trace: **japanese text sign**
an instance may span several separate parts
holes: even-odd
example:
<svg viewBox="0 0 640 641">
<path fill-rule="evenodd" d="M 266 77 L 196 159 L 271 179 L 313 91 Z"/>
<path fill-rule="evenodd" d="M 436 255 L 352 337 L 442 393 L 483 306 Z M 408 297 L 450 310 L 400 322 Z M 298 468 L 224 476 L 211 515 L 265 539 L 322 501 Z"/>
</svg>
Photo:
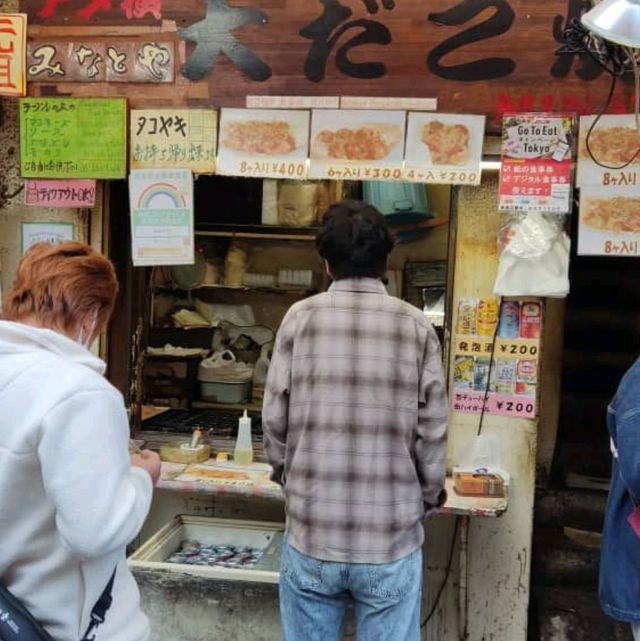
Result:
<svg viewBox="0 0 640 641">
<path fill-rule="evenodd" d="M 26 76 L 25 72 L 26 62 L 26 46 L 27 16 L 23 14 L 0 14 L 0 96 L 24 96 L 26 92 Z"/>
<path fill-rule="evenodd" d="M 225 175 L 235 175 L 268 178 L 305 178 L 307 174 L 307 160 L 309 141 L 309 112 L 301 110 L 255 109 L 222 109 L 220 121 L 220 140 L 218 152 L 218 173 Z"/>
<path fill-rule="evenodd" d="M 475 185 L 480 184 L 481 174 L 482 147 L 484 135 L 485 116 L 446 114 L 409 113 L 408 118 L 404 179 L 413 182 L 448 184 L 462 184 Z"/>
<path fill-rule="evenodd" d="M 501 315 L 498 320 L 499 305 L 494 298 L 481 299 L 463 299 L 459 300 L 454 347 L 453 390 L 451 401 L 453 411 L 468 413 L 480 413 L 484 407 L 487 413 L 526 418 L 534 418 L 537 410 L 537 394 L 542 308 L 539 302 L 529 302 L 503 301 Z M 493 336 L 496 331 L 497 335 L 494 343 Z"/>
<path fill-rule="evenodd" d="M 134 266 L 193 264 L 195 260 L 194 245 L 193 186 L 192 172 L 188 169 L 177 168 L 173 169 L 132 169 L 129 180 L 132 244 L 132 258 Z"/>
<path fill-rule="evenodd" d="M 406 114 L 402 111 L 337 110 L 321 109 L 312 111 L 312 119 L 310 149 L 310 178 L 321 178 L 373 180 L 402 180 Z"/>
<path fill-rule="evenodd" d="M 63 98 L 25 98 L 20 101 L 20 130 L 21 172 L 23 177 L 56 178 L 122 178 L 126 176 L 126 100 L 118 98 L 69 99 Z"/>
<path fill-rule="evenodd" d="M 603 188 L 610 189 L 640 186 L 640 133 L 636 129 L 636 123 L 634 114 L 613 115 L 605 114 L 595 123 L 596 116 L 584 116 L 580 118 L 577 172 L 576 184 L 580 187 L 587 186 L 599 186 Z"/>
<path fill-rule="evenodd" d="M 499 210 L 508 212 L 527 211 L 558 213 L 569 213 L 571 209 L 572 171 L 572 158 L 574 119 L 570 114 L 533 114 L 505 114 L 503 121 L 502 156 L 499 192 Z"/>
<path fill-rule="evenodd" d="M 132 110 L 130 116 L 130 160 L 132 168 L 182 167 L 191 169 L 195 173 L 213 173 L 215 169 L 217 134 L 217 111 L 208 109 L 159 109 L 157 110 Z"/>
<path fill-rule="evenodd" d="M 25 204 L 32 206 L 86 208 L 94 207 L 96 192 L 96 180 L 27 180 L 25 187 Z"/>
</svg>

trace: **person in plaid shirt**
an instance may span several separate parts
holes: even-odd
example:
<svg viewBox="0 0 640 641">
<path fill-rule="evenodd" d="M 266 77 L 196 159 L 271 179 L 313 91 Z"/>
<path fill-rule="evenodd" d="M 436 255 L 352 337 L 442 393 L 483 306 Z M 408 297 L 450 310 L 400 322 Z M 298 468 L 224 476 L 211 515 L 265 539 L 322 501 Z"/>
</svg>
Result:
<svg viewBox="0 0 640 641">
<path fill-rule="evenodd" d="M 279 329 L 268 374 L 262 415 L 266 455 L 273 469 L 272 478 L 282 485 L 286 500 L 286 533 L 281 562 L 280 602 L 284 641 L 338 641 L 347 602 L 353 600 L 360 641 L 417 641 L 420 635 L 423 517 L 444 502 L 445 461 L 448 409 L 440 346 L 434 329 L 420 310 L 388 294 L 382 281 L 394 242 L 383 216 L 373 207 L 361 201 L 345 200 L 327 209 L 315 243 L 333 281 L 328 291 L 296 303 L 288 311 Z"/>
</svg>

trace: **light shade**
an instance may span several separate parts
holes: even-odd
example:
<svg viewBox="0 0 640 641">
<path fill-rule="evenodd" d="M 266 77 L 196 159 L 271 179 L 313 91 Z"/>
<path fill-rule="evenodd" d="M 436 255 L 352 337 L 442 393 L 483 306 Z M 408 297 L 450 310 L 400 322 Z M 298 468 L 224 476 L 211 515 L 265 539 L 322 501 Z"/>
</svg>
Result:
<svg viewBox="0 0 640 641">
<path fill-rule="evenodd" d="M 585 27 L 598 36 L 611 42 L 629 47 L 640 47 L 640 0 L 604 0 L 581 16 L 581 22 Z"/>
</svg>

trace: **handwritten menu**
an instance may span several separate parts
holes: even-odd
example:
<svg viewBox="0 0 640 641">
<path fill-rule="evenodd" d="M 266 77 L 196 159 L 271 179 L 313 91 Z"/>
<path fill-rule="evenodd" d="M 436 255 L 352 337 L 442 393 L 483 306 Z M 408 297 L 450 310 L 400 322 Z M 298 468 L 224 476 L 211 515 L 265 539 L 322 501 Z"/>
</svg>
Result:
<svg viewBox="0 0 640 641">
<path fill-rule="evenodd" d="M 500 319 L 498 302 L 495 298 L 459 300 L 454 346 L 453 391 L 451 401 L 453 411 L 465 413 L 481 413 L 484 405 L 486 413 L 516 417 L 535 418 L 537 410 L 537 391 L 542 313 L 541 302 L 534 302 L 503 301 Z M 492 337 L 497 330 L 495 344 Z"/>
<path fill-rule="evenodd" d="M 429 183 L 479 185 L 481 178 L 482 147 L 484 135 L 485 117 L 453 114 L 408 113 L 404 177 L 406 181 Z"/>
<path fill-rule="evenodd" d="M 309 112 L 300 110 L 257 109 L 221 109 L 217 173 L 219 174 L 271 178 L 303 179 L 307 177 L 307 158 L 309 146 Z"/>
<path fill-rule="evenodd" d="M 96 194 L 96 180 L 85 179 L 87 180 L 27 180 L 25 184 L 25 205 L 34 206 L 56 207 L 89 208 L 94 206 Z"/>
<path fill-rule="evenodd" d="M 502 154 L 499 189 L 499 210 L 508 212 L 529 211 L 566 214 L 571 211 L 572 158 L 574 119 L 571 115 L 523 113 L 505 115 L 503 121 Z"/>
<path fill-rule="evenodd" d="M 132 246 L 132 258 L 134 266 L 193 264 L 195 260 L 194 241 L 193 184 L 192 174 L 190 169 L 135 169 L 131 171 L 129 182 Z"/>
<path fill-rule="evenodd" d="M 26 44 L 27 18 L 26 14 L 0 14 L 0 96 L 24 96 L 26 92 Z"/>
<path fill-rule="evenodd" d="M 328 109 L 317 109 L 312 112 L 310 151 L 310 178 L 377 180 L 402 180 L 406 116 L 405 111 L 336 110 Z"/>
<path fill-rule="evenodd" d="M 21 173 L 23 177 L 46 178 L 101 178 L 105 179 L 124 178 L 126 174 L 126 100 L 118 98 L 91 98 L 87 99 L 59 98 L 23 98 L 20 102 L 20 129 Z"/>
<path fill-rule="evenodd" d="M 213 173 L 215 169 L 217 136 L 217 111 L 209 109 L 157 109 L 155 110 L 132 110 L 130 116 L 130 158 L 131 168 L 181 167 L 190 169 L 195 173 Z"/>
</svg>

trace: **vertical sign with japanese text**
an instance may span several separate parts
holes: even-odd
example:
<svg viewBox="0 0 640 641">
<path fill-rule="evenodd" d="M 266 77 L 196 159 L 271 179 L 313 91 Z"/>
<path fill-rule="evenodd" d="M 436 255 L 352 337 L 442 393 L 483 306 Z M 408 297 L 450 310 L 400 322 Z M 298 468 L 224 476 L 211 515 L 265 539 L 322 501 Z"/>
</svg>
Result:
<svg viewBox="0 0 640 641">
<path fill-rule="evenodd" d="M 21 173 L 22 177 L 45 178 L 76 178 L 113 179 L 126 177 L 126 100 L 122 98 L 23 98 L 20 102 L 20 133 Z"/>
<path fill-rule="evenodd" d="M 191 170 L 182 168 L 172 169 L 135 169 L 131 171 L 129 181 L 132 245 L 132 258 L 134 266 L 193 264 L 195 260 L 194 243 L 193 181 Z"/>
<path fill-rule="evenodd" d="M 499 210 L 508 212 L 529 211 L 565 214 L 571 212 L 572 168 L 572 154 L 574 135 L 574 116 L 566 114 L 523 113 L 505 115 L 503 120 L 502 151 L 499 192 Z"/>
<path fill-rule="evenodd" d="M 210 109 L 148 109 L 144 110 L 132 110 L 130 114 L 130 157 L 131 169 L 143 168 L 176 167 L 189 168 L 195 173 L 211 174 L 215 170 L 217 135 L 217 111 Z"/>
<path fill-rule="evenodd" d="M 27 16 L 23 14 L 6 14 L 0 13 L 0 96 L 24 96 L 26 92 L 26 48 Z"/>
<path fill-rule="evenodd" d="M 480 413 L 484 408 L 487 413 L 522 418 L 535 418 L 537 410 L 537 390 L 542 320 L 542 304 L 536 301 L 506 301 L 502 303 L 500 320 L 498 316 L 500 307 L 496 299 L 490 298 L 482 299 L 467 298 L 459 300 L 454 347 L 453 384 L 451 403 L 453 411 L 464 413 Z M 497 330 L 497 335 L 494 343 L 493 337 Z"/>
</svg>

